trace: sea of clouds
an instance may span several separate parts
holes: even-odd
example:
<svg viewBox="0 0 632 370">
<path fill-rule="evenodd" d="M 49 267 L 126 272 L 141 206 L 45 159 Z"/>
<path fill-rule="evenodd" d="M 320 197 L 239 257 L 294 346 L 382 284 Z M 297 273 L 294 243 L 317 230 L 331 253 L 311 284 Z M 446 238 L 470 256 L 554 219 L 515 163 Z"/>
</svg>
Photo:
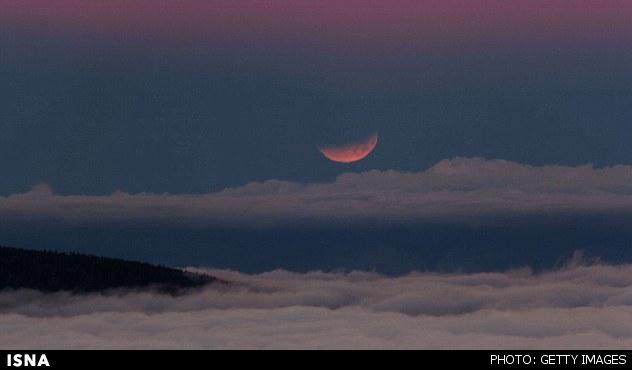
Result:
<svg viewBox="0 0 632 370">
<path fill-rule="evenodd" d="M 225 279 L 231 284 L 216 284 L 202 290 L 179 296 L 161 295 L 148 292 L 114 292 L 77 296 L 66 293 L 46 294 L 25 290 L 0 292 L 0 348 L 186 348 L 193 349 L 248 348 L 263 349 L 308 348 L 513 348 L 567 349 L 572 348 L 632 348 L 632 265 L 582 265 L 577 258 L 572 263 L 558 270 L 535 274 L 526 268 L 499 273 L 414 273 L 399 277 L 388 277 L 368 272 L 335 273 L 315 272 L 300 274 L 280 270 L 256 275 L 220 270 L 196 270 Z"/>
</svg>

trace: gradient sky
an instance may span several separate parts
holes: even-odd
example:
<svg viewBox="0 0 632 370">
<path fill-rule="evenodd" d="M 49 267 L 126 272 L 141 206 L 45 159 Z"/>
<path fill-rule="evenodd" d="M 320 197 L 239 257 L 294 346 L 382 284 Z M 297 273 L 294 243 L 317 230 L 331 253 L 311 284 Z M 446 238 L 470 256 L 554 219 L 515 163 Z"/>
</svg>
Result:
<svg viewBox="0 0 632 370">
<path fill-rule="evenodd" d="M 138 1 L 3 1 L 0 16 L 1 79 L 0 96 L 0 167 L 13 175 L 0 178 L 0 194 L 12 194 L 44 181 L 61 193 L 82 194 L 110 193 L 114 190 L 199 193 L 271 178 L 304 182 L 332 180 L 336 174 L 350 170 L 383 169 L 422 170 L 443 159 L 458 156 L 482 156 L 535 164 L 619 164 L 632 162 L 632 131 L 627 128 L 632 118 L 632 7 L 628 2 L 568 1 L 464 1 L 326 2 Z M 364 137 L 376 129 L 382 139 L 376 155 L 355 166 L 331 166 L 314 148 Z"/>
<path fill-rule="evenodd" d="M 81 1 L 5 0 L 0 8 L 0 197 L 29 191 L 35 184 L 47 184 L 56 194 L 98 196 L 115 192 L 138 193 L 206 194 L 259 181 L 276 180 L 304 184 L 332 182 L 342 173 L 381 170 L 424 172 L 442 160 L 457 157 L 502 159 L 526 165 L 632 165 L 632 3 L 625 1 L 345 1 Z M 524 262 L 538 264 L 545 252 L 548 262 L 578 246 L 617 259 L 632 258 L 621 246 L 629 242 L 628 218 L 608 214 L 616 233 L 586 235 L 586 225 L 593 225 L 594 215 L 553 216 L 537 226 L 553 233 L 525 234 L 517 243 L 523 249 L 494 260 L 475 260 L 481 249 L 492 255 L 496 244 L 508 242 L 511 236 L 501 231 L 496 234 L 443 224 L 436 229 L 388 231 L 379 243 L 369 236 L 347 237 L 330 230 L 318 239 L 306 231 L 269 229 L 251 234 L 174 231 L 166 237 L 153 229 L 75 229 L 46 224 L 36 233 L 24 225 L 2 225 L 2 243 L 42 248 L 47 247 L 145 259 L 172 264 L 201 259 L 203 264 L 256 271 L 282 266 L 296 269 L 381 266 L 390 273 L 412 269 L 429 254 L 440 256 L 426 266 L 492 268 Z M 324 159 L 317 148 L 356 141 L 378 131 L 381 142 L 370 156 L 355 164 L 336 164 Z M 447 236 L 455 256 L 467 249 L 469 258 L 456 259 L 438 252 L 446 241 L 437 235 Z M 261 240 L 272 248 L 263 253 L 252 245 Z M 413 241 L 431 239 L 422 254 Z M 326 244 L 328 252 L 320 255 L 314 245 Z M 619 188 L 608 188 L 612 196 L 622 195 Z M 560 223 L 565 231 L 550 231 Z M 360 260 L 350 256 L 362 250 Z M 540 245 L 529 251 L 534 239 Z"/>
</svg>

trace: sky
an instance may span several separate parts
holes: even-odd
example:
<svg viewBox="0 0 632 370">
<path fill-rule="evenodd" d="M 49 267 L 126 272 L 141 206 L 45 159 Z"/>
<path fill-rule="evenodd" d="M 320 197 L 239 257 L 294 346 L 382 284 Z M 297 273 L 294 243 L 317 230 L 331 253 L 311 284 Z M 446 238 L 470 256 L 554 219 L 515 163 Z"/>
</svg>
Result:
<svg viewBox="0 0 632 370">
<path fill-rule="evenodd" d="M 360 269 L 395 275 L 422 270 L 497 271 L 515 267 L 549 268 L 578 250 L 612 263 L 632 262 L 630 226 L 632 218 L 632 56 L 632 5 L 624 1 L 386 1 L 158 1 L 6 1 L 0 4 L 0 211 L 0 244 L 80 252 L 142 260 L 174 266 L 196 266 L 259 273 L 279 268 L 295 271 Z M 317 149 L 356 142 L 378 132 L 379 141 L 373 152 L 361 161 L 345 164 L 330 162 Z"/>
</svg>

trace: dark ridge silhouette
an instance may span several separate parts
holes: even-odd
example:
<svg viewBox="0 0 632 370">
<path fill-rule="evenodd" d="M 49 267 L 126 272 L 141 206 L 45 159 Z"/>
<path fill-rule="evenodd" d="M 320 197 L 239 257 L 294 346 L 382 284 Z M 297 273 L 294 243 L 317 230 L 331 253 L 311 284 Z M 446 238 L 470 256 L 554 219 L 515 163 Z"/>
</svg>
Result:
<svg viewBox="0 0 632 370">
<path fill-rule="evenodd" d="M 72 253 L 68 254 L 48 251 L 39 251 L 5 247 L 0 246 L 0 290 L 9 289 L 32 289 L 46 292 L 69 291 L 77 294 L 104 291 L 114 289 L 127 289 L 132 290 L 145 289 L 168 294 L 179 294 L 189 289 L 201 287 L 209 283 L 221 281 L 213 277 L 145 263 Z"/>
</svg>

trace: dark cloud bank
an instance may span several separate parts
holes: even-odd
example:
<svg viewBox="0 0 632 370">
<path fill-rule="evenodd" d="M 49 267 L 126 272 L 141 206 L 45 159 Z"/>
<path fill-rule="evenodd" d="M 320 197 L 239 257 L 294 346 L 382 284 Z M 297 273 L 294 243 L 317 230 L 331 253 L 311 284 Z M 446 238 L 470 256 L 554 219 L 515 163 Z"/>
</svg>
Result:
<svg viewBox="0 0 632 370">
<path fill-rule="evenodd" d="M 125 223 L 183 224 L 209 226 L 270 227 L 291 222 L 337 221 L 342 222 L 381 221 L 427 221 L 462 220 L 476 223 L 481 217 L 490 216 L 616 213 L 632 213 L 632 167 L 623 165 L 604 168 L 595 168 L 589 165 L 577 167 L 553 166 L 534 167 L 501 160 L 493 160 L 456 158 L 442 161 L 426 171 L 414 173 L 375 170 L 362 173 L 349 173 L 341 175 L 332 183 L 316 184 L 302 184 L 272 180 L 202 195 L 147 194 L 131 194 L 120 192 L 107 196 L 68 196 L 56 195 L 45 185 L 36 186 L 30 192 L 0 198 L 0 215 L 7 220 L 34 219 L 62 224 Z"/>
<path fill-rule="evenodd" d="M 280 268 L 298 272 L 317 270 L 366 270 L 398 276 L 411 271 L 501 271 L 527 265 L 538 271 L 555 267 L 558 261 L 581 249 L 590 257 L 600 257 L 605 262 L 632 263 L 632 167 L 623 165 L 601 168 L 590 166 L 532 166 L 497 160 L 457 158 L 443 161 L 423 172 L 374 171 L 342 174 L 332 183 L 303 184 L 272 180 L 207 194 L 191 195 L 169 194 L 131 194 L 120 192 L 105 196 L 59 195 L 43 184 L 26 193 L 0 197 L 0 230 L 3 244 L 27 248 L 71 251 L 178 266 L 202 266 L 258 273 Z"/>
<path fill-rule="evenodd" d="M 367 272 L 333 273 L 315 272 L 300 274 L 280 270 L 257 275 L 250 275 L 224 270 L 207 270 L 207 272 L 233 282 L 231 287 L 210 287 L 203 291 L 182 297 L 146 294 L 72 296 L 65 294 L 44 295 L 31 291 L 0 292 L 0 347 L 7 349 L 16 348 L 490 348 L 536 348 L 555 349 L 578 348 L 631 348 L 632 341 L 632 265 L 611 266 L 603 264 L 583 265 L 575 260 L 559 270 L 536 274 L 525 268 L 499 273 L 460 274 L 414 273 L 395 278 Z"/>
</svg>

